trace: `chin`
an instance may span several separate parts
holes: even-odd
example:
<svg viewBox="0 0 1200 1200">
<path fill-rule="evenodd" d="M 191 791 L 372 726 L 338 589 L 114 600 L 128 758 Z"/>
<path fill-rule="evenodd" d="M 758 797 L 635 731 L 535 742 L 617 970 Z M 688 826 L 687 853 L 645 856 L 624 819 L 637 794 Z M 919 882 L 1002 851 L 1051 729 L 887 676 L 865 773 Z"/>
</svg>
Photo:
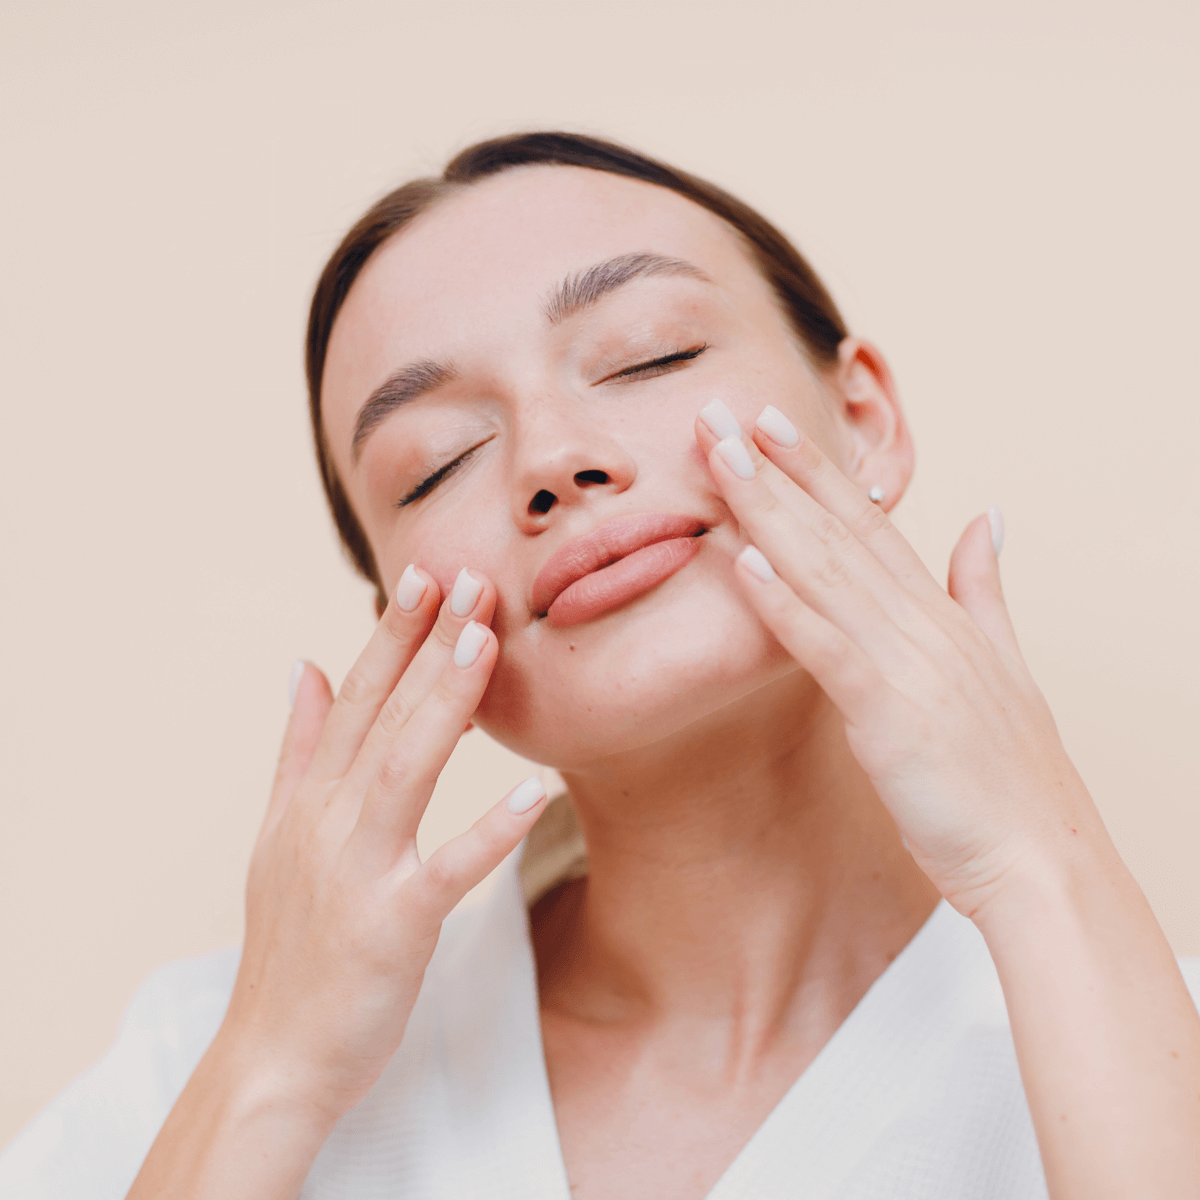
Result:
<svg viewBox="0 0 1200 1200">
<path fill-rule="evenodd" d="M 536 623 L 505 638 L 493 677 L 475 718 L 476 725 L 521 756 L 560 770 L 581 770 L 600 759 L 649 746 L 679 733 L 740 699 L 799 668 L 748 606 L 731 581 L 698 573 L 689 579 L 676 578 L 636 601 L 599 618 L 561 630 Z"/>
</svg>

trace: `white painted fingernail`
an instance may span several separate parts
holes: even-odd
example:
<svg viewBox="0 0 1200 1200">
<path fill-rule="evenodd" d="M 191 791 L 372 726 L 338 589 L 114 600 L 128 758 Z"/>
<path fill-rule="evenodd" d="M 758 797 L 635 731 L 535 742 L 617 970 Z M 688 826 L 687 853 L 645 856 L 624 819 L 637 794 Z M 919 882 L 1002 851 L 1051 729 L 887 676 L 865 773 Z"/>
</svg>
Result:
<svg viewBox="0 0 1200 1200">
<path fill-rule="evenodd" d="M 773 406 L 767 404 L 756 420 L 756 427 L 761 430 L 773 441 L 786 448 L 793 448 L 799 443 L 800 437 L 798 430 L 784 414 Z"/>
<path fill-rule="evenodd" d="M 764 555 L 754 545 L 748 545 L 737 555 L 737 560 L 762 582 L 771 582 L 777 578 L 776 573 Z"/>
<path fill-rule="evenodd" d="M 463 628 L 456 643 L 453 658 L 454 664 L 461 669 L 471 666 L 478 658 L 487 640 L 487 632 L 486 627 L 471 620 Z"/>
<path fill-rule="evenodd" d="M 514 789 L 508 798 L 507 805 L 509 812 L 515 815 L 523 814 L 532 808 L 546 796 L 546 791 L 540 780 L 535 776 L 525 780 Z"/>
<path fill-rule="evenodd" d="M 716 449 L 727 464 L 740 478 L 748 480 L 753 478 L 755 474 L 754 466 L 745 445 L 739 437 L 730 436 L 717 443 Z"/>
<path fill-rule="evenodd" d="M 1004 517 L 999 507 L 992 505 L 988 511 L 988 517 L 994 551 L 998 557 L 1003 548 L 1005 535 Z"/>
<path fill-rule="evenodd" d="M 399 581 L 396 592 L 397 603 L 403 611 L 410 612 L 416 609 L 424 596 L 427 586 L 426 582 L 416 571 L 411 562 L 405 569 Z"/>
<path fill-rule="evenodd" d="M 726 405 L 719 399 L 714 399 L 700 411 L 700 416 L 713 433 L 720 439 L 731 437 L 740 437 L 742 432 L 739 422 Z"/>
<path fill-rule="evenodd" d="M 295 700 L 300 682 L 303 676 L 306 665 L 305 660 L 297 659 L 292 665 L 289 675 L 288 688 L 289 707 L 294 707 Z"/>
<path fill-rule="evenodd" d="M 466 616 L 476 605 L 483 589 L 483 582 L 473 578 L 464 567 L 457 577 L 452 590 L 450 602 L 451 611 L 456 616 Z"/>
</svg>

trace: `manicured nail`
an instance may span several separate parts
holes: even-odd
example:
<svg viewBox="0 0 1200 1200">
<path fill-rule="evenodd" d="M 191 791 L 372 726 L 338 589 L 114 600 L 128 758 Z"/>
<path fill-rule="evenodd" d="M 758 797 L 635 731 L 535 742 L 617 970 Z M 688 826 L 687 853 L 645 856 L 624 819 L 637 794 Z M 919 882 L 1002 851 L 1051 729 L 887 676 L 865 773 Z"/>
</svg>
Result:
<svg viewBox="0 0 1200 1200">
<path fill-rule="evenodd" d="M 453 658 L 454 664 L 461 669 L 471 666 L 478 658 L 487 640 L 487 632 L 486 627 L 471 620 L 463 628 L 456 643 Z"/>
<path fill-rule="evenodd" d="M 295 700 L 299 685 L 304 673 L 306 665 L 305 660 L 297 659 L 292 665 L 289 675 L 288 688 L 289 707 L 294 707 Z"/>
<path fill-rule="evenodd" d="M 773 441 L 786 448 L 793 448 L 799 443 L 800 437 L 798 430 L 784 414 L 773 406 L 767 404 L 756 420 L 756 426 Z"/>
<path fill-rule="evenodd" d="M 742 432 L 739 422 L 726 405 L 719 399 L 714 399 L 700 411 L 700 415 L 704 422 L 719 439 L 724 439 L 730 437 L 741 437 Z"/>
<path fill-rule="evenodd" d="M 452 590 L 450 602 L 451 611 L 456 616 L 466 616 L 474 607 L 478 601 L 483 589 L 483 583 L 470 575 L 464 567 L 457 577 Z"/>
<path fill-rule="evenodd" d="M 546 796 L 546 791 L 540 780 L 535 776 L 527 779 L 517 785 L 508 798 L 507 807 L 510 813 L 517 815 L 527 812 Z"/>
<path fill-rule="evenodd" d="M 1004 545 L 1005 527 L 1003 515 L 999 507 L 992 505 L 988 511 L 988 517 L 994 551 L 998 557 Z"/>
<path fill-rule="evenodd" d="M 754 545 L 748 545 L 737 555 L 737 561 L 749 570 L 756 578 L 765 583 L 771 582 L 777 578 L 776 573 L 765 556 Z"/>
<path fill-rule="evenodd" d="M 729 436 L 718 442 L 716 448 L 730 469 L 741 478 L 747 480 L 752 479 L 755 474 L 753 463 L 745 446 L 740 437 Z"/>
<path fill-rule="evenodd" d="M 414 611 L 420 603 L 425 593 L 427 586 L 426 582 L 416 571 L 411 562 L 405 569 L 399 581 L 396 592 L 397 603 L 402 610 L 408 612 Z"/>
</svg>

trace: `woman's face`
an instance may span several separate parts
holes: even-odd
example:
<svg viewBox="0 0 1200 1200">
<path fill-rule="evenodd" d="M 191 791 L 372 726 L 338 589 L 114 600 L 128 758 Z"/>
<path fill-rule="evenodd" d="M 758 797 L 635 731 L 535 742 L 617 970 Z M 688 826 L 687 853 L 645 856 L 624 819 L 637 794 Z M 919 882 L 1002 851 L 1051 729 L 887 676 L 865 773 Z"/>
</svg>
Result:
<svg viewBox="0 0 1200 1200">
<path fill-rule="evenodd" d="M 430 572 L 446 594 L 462 566 L 488 576 L 496 587 L 500 657 L 476 722 L 519 753 L 554 766 L 579 769 L 594 759 L 664 739 L 797 669 L 742 598 L 731 564 L 744 539 L 714 484 L 693 432 L 698 410 L 719 397 L 748 429 L 765 404 L 775 404 L 844 463 L 851 446 L 837 406 L 797 345 L 771 291 L 734 233 L 708 211 L 667 190 L 609 174 L 574 168 L 534 167 L 510 171 L 446 198 L 378 250 L 356 281 L 334 326 L 325 371 L 322 404 L 332 455 L 390 593 L 410 560 Z M 580 570 L 600 562 L 593 531 L 620 552 L 657 537 L 664 545 L 628 559 L 621 571 L 559 590 Z"/>
</svg>

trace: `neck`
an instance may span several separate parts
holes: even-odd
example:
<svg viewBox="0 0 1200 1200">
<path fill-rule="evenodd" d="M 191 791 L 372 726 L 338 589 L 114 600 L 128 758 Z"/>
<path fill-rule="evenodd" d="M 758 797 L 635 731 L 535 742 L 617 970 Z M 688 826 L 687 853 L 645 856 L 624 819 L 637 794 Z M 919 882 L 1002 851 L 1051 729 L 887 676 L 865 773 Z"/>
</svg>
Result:
<svg viewBox="0 0 1200 1200">
<path fill-rule="evenodd" d="M 582 1020 L 657 1022 L 677 1017 L 730 1020 L 739 1025 L 739 1042 L 763 1047 L 801 1022 L 822 1045 L 878 975 L 910 939 L 936 905 L 936 892 L 905 851 L 892 821 L 848 748 L 840 715 L 816 688 L 805 690 L 796 673 L 663 744 L 564 774 L 588 846 L 589 877 L 550 896 L 535 908 L 533 923 L 543 1005 Z"/>
</svg>

